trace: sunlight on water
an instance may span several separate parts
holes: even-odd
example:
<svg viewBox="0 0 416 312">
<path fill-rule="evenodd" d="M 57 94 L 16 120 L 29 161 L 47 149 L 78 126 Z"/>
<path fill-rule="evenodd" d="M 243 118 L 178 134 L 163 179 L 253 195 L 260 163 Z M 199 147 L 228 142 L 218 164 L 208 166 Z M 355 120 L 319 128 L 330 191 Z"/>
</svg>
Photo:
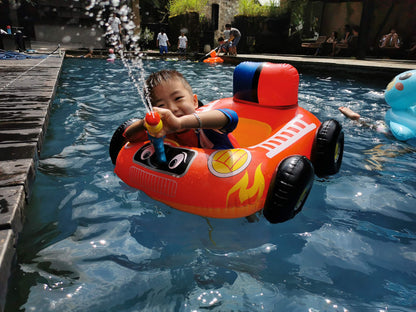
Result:
<svg viewBox="0 0 416 312">
<path fill-rule="evenodd" d="M 345 148 L 343 164 L 339 173 L 327 179 L 316 179 L 303 211 L 287 223 L 271 225 L 261 215 L 258 222 L 249 223 L 244 219 L 221 220 L 204 218 L 175 210 L 149 198 L 143 193 L 127 186 L 115 176 L 108 152 L 109 142 L 115 129 L 128 118 L 145 115 L 145 108 L 127 69 L 120 60 L 110 63 L 95 59 L 66 59 L 64 64 L 37 173 L 33 194 L 26 212 L 26 223 L 18 244 L 17 267 L 11 279 L 6 311 L 170 311 L 414 311 L 416 307 L 416 265 L 415 166 L 413 148 L 344 118 L 338 111 L 339 106 L 348 106 L 359 111 L 363 118 L 371 122 L 383 119 L 387 106 L 383 98 L 383 89 L 388 82 L 359 83 L 350 79 L 340 79 L 324 76 L 300 76 L 299 104 L 323 120 L 334 118 L 342 122 L 345 133 Z M 194 91 L 204 103 L 220 98 L 232 96 L 232 75 L 234 67 L 225 65 L 210 67 L 202 63 L 159 61 L 143 61 L 143 76 L 162 68 L 177 69 L 189 80 Z"/>
</svg>

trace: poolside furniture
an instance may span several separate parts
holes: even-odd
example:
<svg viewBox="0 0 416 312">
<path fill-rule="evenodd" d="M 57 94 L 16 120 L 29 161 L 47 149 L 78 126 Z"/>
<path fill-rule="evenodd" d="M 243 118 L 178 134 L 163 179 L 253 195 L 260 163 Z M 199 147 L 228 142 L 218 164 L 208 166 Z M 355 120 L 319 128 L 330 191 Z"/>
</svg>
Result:
<svg viewBox="0 0 416 312">
<path fill-rule="evenodd" d="M 301 45 L 301 47 L 307 50 L 312 50 L 314 51 L 322 46 L 323 42 L 324 44 L 328 36 L 320 36 L 315 40 L 317 41 L 311 42 L 303 42 Z"/>
</svg>

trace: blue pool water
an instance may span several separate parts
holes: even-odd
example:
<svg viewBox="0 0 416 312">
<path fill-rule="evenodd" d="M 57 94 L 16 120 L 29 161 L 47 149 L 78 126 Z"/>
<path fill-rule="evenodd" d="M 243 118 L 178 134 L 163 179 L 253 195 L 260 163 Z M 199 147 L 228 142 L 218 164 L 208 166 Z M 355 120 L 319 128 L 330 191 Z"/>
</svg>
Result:
<svg viewBox="0 0 416 312">
<path fill-rule="evenodd" d="M 222 220 L 205 218 L 177 211 L 149 198 L 143 193 L 127 186 L 113 173 L 113 166 L 108 155 L 109 142 L 114 131 L 122 122 L 133 116 L 141 116 L 145 113 L 138 94 L 121 62 L 113 64 L 101 60 L 67 59 L 64 64 L 34 187 L 33 194 L 26 210 L 26 224 L 18 244 L 18 262 L 10 282 L 6 311 L 294 311 L 416 311 L 416 170 L 415 153 L 409 146 L 346 119 L 336 109 L 343 104 L 357 110 L 368 120 L 382 120 L 387 107 L 382 92 L 388 81 L 366 83 L 323 76 L 301 76 L 299 96 L 299 103 L 323 120 L 334 118 L 342 122 L 345 132 L 345 148 L 343 164 L 339 173 L 327 179 L 316 179 L 311 193 L 301 213 L 291 220 L 282 224 L 269 224 L 262 216 L 258 222 L 250 223 L 243 219 Z M 234 67 L 225 65 L 212 67 L 202 63 L 158 61 L 146 61 L 144 65 L 146 74 L 162 68 L 174 68 L 183 73 L 203 102 L 232 95 L 232 74 Z"/>
</svg>

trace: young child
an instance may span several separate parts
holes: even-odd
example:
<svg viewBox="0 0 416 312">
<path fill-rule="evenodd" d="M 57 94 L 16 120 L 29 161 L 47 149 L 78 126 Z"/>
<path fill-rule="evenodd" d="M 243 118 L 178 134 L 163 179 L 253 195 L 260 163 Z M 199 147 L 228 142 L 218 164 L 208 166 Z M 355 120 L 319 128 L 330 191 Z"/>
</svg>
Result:
<svg viewBox="0 0 416 312">
<path fill-rule="evenodd" d="M 186 52 L 187 44 L 188 40 L 183 31 L 181 31 L 181 35 L 178 38 L 178 49 L 179 53 L 181 56 L 185 56 Z"/>
<path fill-rule="evenodd" d="M 175 141 L 181 145 L 206 148 L 221 149 L 233 148 L 235 144 L 234 139 L 227 136 L 236 128 L 238 121 L 238 116 L 233 110 L 227 109 L 220 109 L 202 112 L 195 112 L 199 105 L 197 95 L 193 94 L 192 88 L 182 74 L 174 70 L 162 70 L 150 75 L 146 82 L 145 94 L 150 100 L 154 110 L 159 113 L 163 123 L 163 128 L 155 137 L 159 138 L 167 135 L 167 138 Z M 144 126 L 144 120 L 139 120 L 126 129 L 124 135 L 129 142 L 136 142 L 146 140 L 147 138 Z"/>
<path fill-rule="evenodd" d="M 109 50 L 109 54 L 107 60 L 107 61 L 111 62 L 115 62 L 114 61 L 116 58 L 116 56 L 114 52 L 114 49 L 110 48 Z"/>
<path fill-rule="evenodd" d="M 223 37 L 219 37 L 218 40 L 219 45 L 218 48 L 218 53 L 224 53 L 226 56 L 229 51 L 229 43 L 227 39 L 226 41 Z"/>
</svg>

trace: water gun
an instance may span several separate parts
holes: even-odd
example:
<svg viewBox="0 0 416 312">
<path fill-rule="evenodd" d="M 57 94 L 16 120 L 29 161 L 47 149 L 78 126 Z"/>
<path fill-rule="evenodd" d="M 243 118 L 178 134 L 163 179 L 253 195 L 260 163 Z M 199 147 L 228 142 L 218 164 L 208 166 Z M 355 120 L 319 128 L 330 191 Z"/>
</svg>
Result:
<svg viewBox="0 0 416 312">
<path fill-rule="evenodd" d="M 160 163 L 167 163 L 164 146 L 164 138 L 158 138 L 154 137 L 157 133 L 161 131 L 163 127 L 163 124 L 160 118 L 160 115 L 156 112 L 151 111 L 147 113 L 145 117 L 145 121 L 144 125 L 148 132 L 148 136 L 154 147 L 157 158 Z"/>
</svg>

